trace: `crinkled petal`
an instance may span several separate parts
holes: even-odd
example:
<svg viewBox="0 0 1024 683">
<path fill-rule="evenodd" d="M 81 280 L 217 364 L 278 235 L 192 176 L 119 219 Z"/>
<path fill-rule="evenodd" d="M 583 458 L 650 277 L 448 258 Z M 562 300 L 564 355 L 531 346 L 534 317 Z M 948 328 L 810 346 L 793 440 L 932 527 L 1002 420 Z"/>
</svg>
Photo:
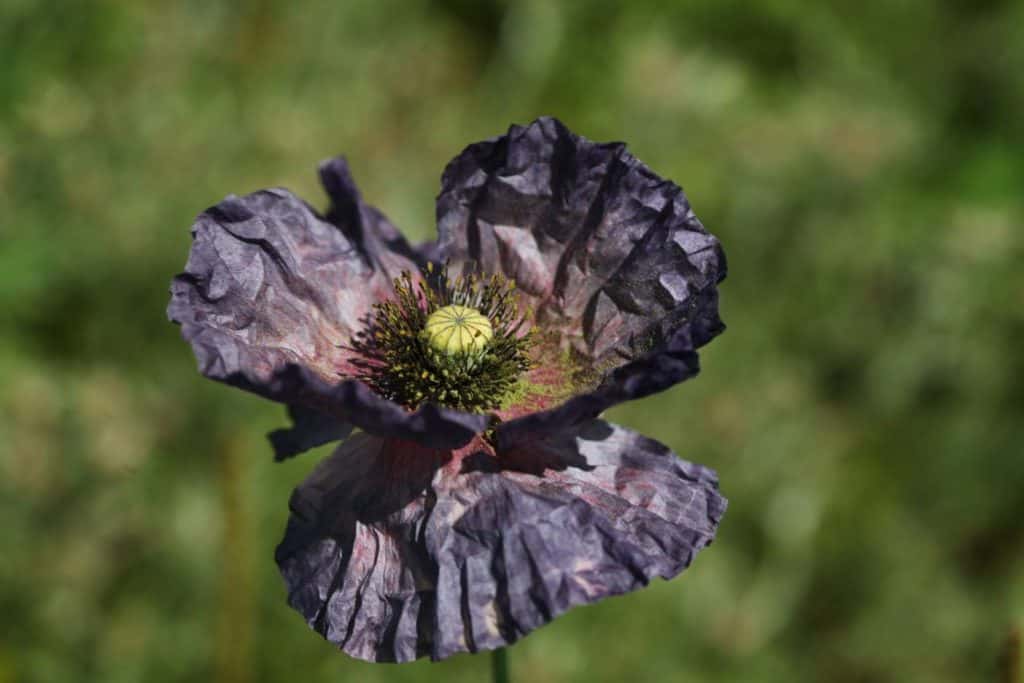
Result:
<svg viewBox="0 0 1024 683">
<path fill-rule="evenodd" d="M 697 373 L 697 349 L 725 329 L 718 315 L 717 284 L 725 277 L 726 263 L 718 240 L 704 229 L 679 186 L 654 174 L 619 143 L 597 144 L 574 134 L 554 118 L 542 118 L 525 127 L 513 126 L 505 136 L 471 145 L 446 167 L 438 200 L 439 252 L 463 269 L 479 269 L 485 273 L 500 272 L 514 280 L 536 312 L 536 324 L 543 332 L 556 334 L 562 350 L 570 349 L 596 369 L 602 380 L 593 404 L 602 406 L 660 391 Z M 564 423 L 565 416 L 592 417 L 593 410 L 578 403 L 551 419 L 534 420 L 529 429 Z"/>
<path fill-rule="evenodd" d="M 615 405 L 664 390 L 697 374 L 699 370 L 698 356 L 688 328 L 681 328 L 666 344 L 663 350 L 646 354 L 607 373 L 596 388 L 576 395 L 555 407 L 526 414 L 497 425 L 493 431 L 493 437 L 501 449 L 513 448 L 517 442 L 531 440 L 535 434 L 562 429 L 568 425 L 578 424 L 594 418 Z M 695 319 L 717 320 L 717 292 L 712 292 L 703 299 L 694 314 Z"/>
<path fill-rule="evenodd" d="M 333 432 L 341 434 L 351 424 L 369 431 L 420 440 L 435 447 L 458 447 L 486 426 L 486 418 L 431 406 L 412 413 L 380 397 L 355 380 L 339 381 L 342 375 L 352 375 L 350 345 L 353 337 L 364 325 L 374 303 L 392 294 L 392 280 L 404 269 L 416 270 L 419 257 L 381 213 L 362 202 L 343 159 L 337 158 L 321 165 L 321 179 L 333 202 L 326 218 L 284 189 L 270 189 L 242 197 L 231 196 L 200 215 L 193 226 L 193 244 L 185 270 L 172 281 L 168 317 L 181 325 L 184 338 L 191 344 L 203 375 L 279 401 L 319 412 L 318 420 L 295 425 L 284 450 L 293 450 Z M 295 431 L 314 426 L 317 434 L 302 436 Z"/>
<path fill-rule="evenodd" d="M 292 496 L 292 517 L 276 556 L 289 590 L 289 601 L 316 631 L 354 657 L 370 661 L 407 661 L 425 655 L 437 660 L 459 653 L 497 648 L 513 642 L 572 607 L 638 589 L 655 577 L 671 578 L 688 566 L 697 552 L 711 542 L 726 505 L 713 471 L 680 460 L 664 446 L 620 427 L 596 419 L 572 430 L 549 434 L 497 454 L 478 440 L 457 452 L 429 451 L 411 444 L 357 434 L 322 462 Z"/>
<path fill-rule="evenodd" d="M 295 405 L 288 405 L 288 414 L 292 422 L 292 427 L 275 430 L 267 434 L 275 453 L 275 460 L 280 461 L 293 457 L 314 448 L 331 442 L 344 440 L 351 432 L 353 427 L 319 411 Z"/>
</svg>

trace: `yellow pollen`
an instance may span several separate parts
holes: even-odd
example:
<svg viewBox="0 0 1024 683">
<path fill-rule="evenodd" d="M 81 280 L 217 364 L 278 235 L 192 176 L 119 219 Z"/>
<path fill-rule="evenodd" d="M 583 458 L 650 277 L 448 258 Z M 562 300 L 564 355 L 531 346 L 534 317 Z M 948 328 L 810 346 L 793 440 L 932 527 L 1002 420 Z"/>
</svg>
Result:
<svg viewBox="0 0 1024 683">
<path fill-rule="evenodd" d="M 488 318 L 473 308 L 455 304 L 442 307 L 430 314 L 426 322 L 425 331 L 428 342 L 432 348 L 448 355 L 453 355 L 483 350 L 493 337 L 493 329 Z"/>
</svg>

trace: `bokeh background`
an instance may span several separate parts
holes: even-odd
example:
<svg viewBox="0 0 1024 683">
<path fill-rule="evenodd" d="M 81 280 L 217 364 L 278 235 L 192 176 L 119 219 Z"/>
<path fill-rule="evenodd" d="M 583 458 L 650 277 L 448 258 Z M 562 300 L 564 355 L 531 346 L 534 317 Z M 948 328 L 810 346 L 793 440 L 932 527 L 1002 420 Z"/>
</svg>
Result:
<svg viewBox="0 0 1024 683">
<path fill-rule="evenodd" d="M 314 169 L 322 158 L 345 152 L 365 195 L 416 240 L 430 238 L 441 169 L 464 145 L 549 113 L 592 140 L 623 140 L 654 170 L 683 184 L 704 223 L 723 240 L 732 268 L 721 294 L 728 331 L 704 350 L 702 375 L 668 392 L 612 411 L 611 418 L 657 438 L 685 457 L 717 468 L 731 505 L 715 542 L 680 579 L 570 613 L 509 649 L 517 681 L 732 681 L 937 682 L 1010 681 L 999 665 L 1024 614 L 1024 55 L 1024 3 L 999 0 L 827 2 L 707 0 L 689 2 L 401 1 L 162 2 L 2 0 L 0 21 L 0 682 L 12 681 L 481 681 L 488 676 L 488 658 L 461 656 L 440 664 L 365 665 L 336 652 L 287 607 L 272 552 L 284 529 L 289 493 L 326 450 L 275 465 L 263 434 L 285 423 L 283 408 L 198 377 L 191 353 L 164 316 L 169 279 L 185 265 L 192 218 L 225 195 L 281 184 L 323 207 Z"/>
</svg>

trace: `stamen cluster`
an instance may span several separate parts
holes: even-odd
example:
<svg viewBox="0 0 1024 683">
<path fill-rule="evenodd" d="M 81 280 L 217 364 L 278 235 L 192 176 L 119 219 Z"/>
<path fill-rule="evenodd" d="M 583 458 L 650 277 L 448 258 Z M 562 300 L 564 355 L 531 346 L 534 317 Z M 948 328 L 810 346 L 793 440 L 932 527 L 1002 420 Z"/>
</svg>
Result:
<svg viewBox="0 0 1024 683">
<path fill-rule="evenodd" d="M 384 397 L 410 408 L 429 402 L 472 412 L 498 409 L 513 394 L 520 377 L 530 366 L 531 334 L 522 332 L 523 323 L 531 314 L 520 312 L 514 283 L 499 275 L 482 278 L 472 274 L 449 279 L 447 266 L 435 268 L 429 263 L 421 278 L 415 279 L 407 270 L 394 280 L 394 298 L 375 304 L 369 326 L 352 341 L 358 356 L 354 363 L 358 369 L 356 376 Z M 444 344 L 432 343 L 427 319 L 438 310 L 454 305 L 486 317 L 492 332 L 487 340 L 475 336 L 472 344 Z"/>
</svg>

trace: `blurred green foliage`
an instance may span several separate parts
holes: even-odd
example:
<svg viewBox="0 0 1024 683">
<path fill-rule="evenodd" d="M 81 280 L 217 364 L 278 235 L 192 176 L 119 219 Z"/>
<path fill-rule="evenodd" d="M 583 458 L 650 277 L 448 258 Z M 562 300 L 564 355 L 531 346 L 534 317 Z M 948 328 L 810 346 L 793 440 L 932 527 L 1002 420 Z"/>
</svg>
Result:
<svg viewBox="0 0 1024 683">
<path fill-rule="evenodd" d="M 999 648 L 1024 614 L 1024 98 L 1024 4 L 1017 2 L 706 0 L 687 2 L 407 0 L 236 3 L 5 0 L 0 18 L 0 681 L 480 681 L 488 675 L 486 658 L 462 656 L 441 664 L 365 665 L 333 651 L 290 610 L 272 556 L 286 519 L 289 492 L 325 450 L 276 466 L 262 434 L 284 422 L 283 408 L 199 378 L 190 351 L 164 316 L 169 278 L 184 265 L 193 215 L 225 195 L 281 184 L 322 205 L 314 165 L 333 153 L 347 153 L 365 195 L 416 240 L 431 237 L 439 171 L 464 145 L 551 113 L 593 140 L 623 139 L 653 169 L 682 183 L 705 224 L 723 239 L 732 266 L 721 304 L 730 329 L 704 351 L 702 375 L 667 393 L 615 410 L 611 417 L 665 442 L 684 457 L 716 467 L 731 503 L 717 541 L 682 578 L 566 615 L 510 649 L 512 674 L 518 681 L 700 681 L 965 682 L 998 680 Z"/>
</svg>

